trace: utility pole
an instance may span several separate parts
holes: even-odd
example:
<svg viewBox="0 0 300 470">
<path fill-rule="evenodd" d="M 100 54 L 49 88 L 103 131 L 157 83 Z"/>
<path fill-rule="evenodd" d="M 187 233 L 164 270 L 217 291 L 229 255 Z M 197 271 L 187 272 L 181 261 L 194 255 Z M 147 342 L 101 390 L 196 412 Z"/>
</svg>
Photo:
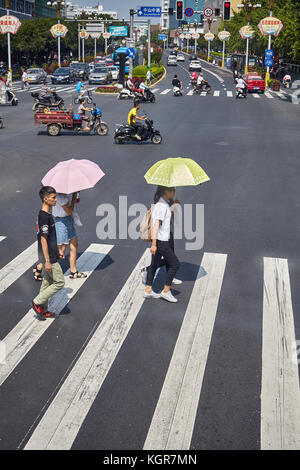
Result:
<svg viewBox="0 0 300 470">
<path fill-rule="evenodd" d="M 78 60 L 80 63 L 81 55 L 80 51 L 81 47 L 79 46 L 81 46 L 80 35 L 80 23 L 78 23 Z"/>
<path fill-rule="evenodd" d="M 11 54 L 10 37 L 10 32 L 7 33 L 8 52 L 8 69 L 10 72 L 12 77 L 12 73 L 11 60 Z M 9 15 L 10 1 L 11 0 L 6 0 L 6 9 L 7 15 Z M 11 77 L 11 82 L 12 80 L 13 79 Z"/>
<path fill-rule="evenodd" d="M 150 70 L 151 62 L 151 21 L 152 20 L 148 19 L 148 70 Z"/>
<path fill-rule="evenodd" d="M 130 39 L 132 40 L 134 39 L 133 34 L 134 20 L 134 16 L 137 12 L 136 10 L 132 9 L 130 9 Z M 129 78 L 132 78 L 133 68 L 133 59 L 131 56 L 129 59 Z"/>
<path fill-rule="evenodd" d="M 270 68 L 268 65 L 267 70 L 265 77 L 265 81 L 266 85 L 270 79 Z M 270 0 L 270 17 L 272 17 L 273 16 L 274 0 Z M 271 34 L 269 34 L 268 37 L 268 49 L 271 49 Z"/>
<path fill-rule="evenodd" d="M 248 25 L 249 27 L 251 20 L 251 14 L 252 8 L 260 8 L 261 6 L 261 4 L 256 4 L 254 5 L 250 2 L 248 2 L 244 4 L 237 5 L 238 8 L 245 8 L 247 9 L 247 13 Z M 246 40 L 246 50 L 245 67 L 244 71 L 245 75 L 248 73 L 249 53 L 249 37 L 247 37 Z"/>
<path fill-rule="evenodd" d="M 47 5 L 56 8 L 57 12 L 57 18 L 58 24 L 60 24 L 61 18 L 61 9 L 65 6 L 69 6 L 69 4 L 61 0 L 56 0 L 54 1 L 49 1 L 48 0 Z M 61 67 L 61 57 L 60 40 L 60 36 L 58 36 L 58 67 Z"/>
</svg>

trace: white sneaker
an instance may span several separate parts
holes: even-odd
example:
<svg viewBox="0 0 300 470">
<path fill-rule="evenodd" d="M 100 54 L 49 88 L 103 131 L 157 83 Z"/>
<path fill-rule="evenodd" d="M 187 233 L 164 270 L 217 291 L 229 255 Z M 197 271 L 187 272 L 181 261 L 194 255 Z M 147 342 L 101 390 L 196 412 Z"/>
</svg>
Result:
<svg viewBox="0 0 300 470">
<path fill-rule="evenodd" d="M 156 298 L 154 299 L 160 298 L 160 294 L 159 293 L 155 293 L 154 291 L 149 292 L 151 293 L 144 292 L 144 298 Z"/>
<path fill-rule="evenodd" d="M 142 284 L 146 285 L 147 275 L 147 268 L 145 267 L 141 269 L 142 283 Z"/>
<path fill-rule="evenodd" d="M 177 300 L 172 294 L 171 291 L 167 292 L 167 293 L 163 291 L 162 291 L 160 295 L 160 297 L 170 302 L 174 303 L 178 302 L 178 298 Z"/>
<path fill-rule="evenodd" d="M 178 285 L 182 284 L 183 281 L 179 279 L 175 278 L 174 278 L 172 282 L 174 284 Z"/>
</svg>

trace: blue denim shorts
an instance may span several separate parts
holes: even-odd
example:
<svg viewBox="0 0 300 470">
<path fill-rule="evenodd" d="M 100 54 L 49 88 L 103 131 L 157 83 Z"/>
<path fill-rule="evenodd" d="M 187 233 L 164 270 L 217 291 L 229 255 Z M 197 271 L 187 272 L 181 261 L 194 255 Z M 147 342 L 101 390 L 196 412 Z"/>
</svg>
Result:
<svg viewBox="0 0 300 470">
<path fill-rule="evenodd" d="M 58 245 L 67 244 L 70 242 L 69 241 L 77 236 L 75 228 L 74 229 L 73 219 L 71 216 L 61 217 L 56 217 L 55 224 L 56 233 L 57 239 L 57 243 Z"/>
</svg>

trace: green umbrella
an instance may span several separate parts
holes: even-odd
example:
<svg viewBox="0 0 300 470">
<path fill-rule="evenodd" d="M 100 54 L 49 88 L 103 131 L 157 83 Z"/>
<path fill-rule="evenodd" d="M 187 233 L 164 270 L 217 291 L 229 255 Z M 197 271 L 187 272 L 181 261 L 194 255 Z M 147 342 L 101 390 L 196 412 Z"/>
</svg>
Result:
<svg viewBox="0 0 300 470">
<path fill-rule="evenodd" d="M 170 187 L 186 186 L 197 185 L 210 180 L 208 176 L 205 172 L 196 162 L 189 158 L 177 157 L 179 158 L 168 158 L 157 162 L 150 168 L 144 176 L 148 184 L 152 184 Z"/>
</svg>

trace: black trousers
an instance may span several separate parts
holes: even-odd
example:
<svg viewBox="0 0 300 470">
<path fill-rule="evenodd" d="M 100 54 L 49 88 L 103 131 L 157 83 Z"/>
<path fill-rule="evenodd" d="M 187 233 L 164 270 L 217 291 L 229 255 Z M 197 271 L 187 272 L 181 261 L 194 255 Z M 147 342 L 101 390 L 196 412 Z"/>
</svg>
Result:
<svg viewBox="0 0 300 470">
<path fill-rule="evenodd" d="M 131 126 L 132 127 L 135 129 L 137 135 L 139 135 L 141 137 L 145 128 L 144 124 L 143 123 L 135 122 L 136 123 L 132 123 Z"/>
<path fill-rule="evenodd" d="M 157 251 L 155 255 L 152 255 L 151 265 L 147 269 L 147 276 L 146 285 L 152 286 L 156 271 L 160 266 L 166 265 L 167 273 L 165 283 L 166 286 L 171 286 L 173 280 L 175 276 L 180 264 L 178 259 L 174 252 L 174 243 L 172 239 L 168 241 L 163 241 L 157 240 Z M 164 260 L 161 258 L 164 257 Z"/>
</svg>

